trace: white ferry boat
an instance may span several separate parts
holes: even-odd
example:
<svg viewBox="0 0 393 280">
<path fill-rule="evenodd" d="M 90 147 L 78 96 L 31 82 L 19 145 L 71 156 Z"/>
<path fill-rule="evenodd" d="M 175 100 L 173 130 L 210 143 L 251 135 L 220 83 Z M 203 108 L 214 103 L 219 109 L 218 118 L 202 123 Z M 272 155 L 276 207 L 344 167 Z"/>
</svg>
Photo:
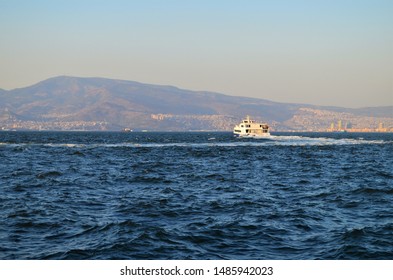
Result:
<svg viewBox="0 0 393 280">
<path fill-rule="evenodd" d="M 258 123 L 253 120 L 248 116 L 247 115 L 246 119 L 243 119 L 241 123 L 235 126 L 233 132 L 236 136 L 240 137 L 261 138 L 269 138 L 270 136 L 269 128 L 268 124 L 264 123 Z"/>
</svg>

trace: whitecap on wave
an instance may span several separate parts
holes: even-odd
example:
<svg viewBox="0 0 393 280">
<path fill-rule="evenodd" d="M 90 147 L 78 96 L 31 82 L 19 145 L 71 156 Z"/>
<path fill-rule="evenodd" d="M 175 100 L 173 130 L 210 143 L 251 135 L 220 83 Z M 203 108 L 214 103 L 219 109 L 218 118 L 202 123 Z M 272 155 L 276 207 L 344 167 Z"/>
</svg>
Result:
<svg viewBox="0 0 393 280">
<path fill-rule="evenodd" d="M 277 136 L 273 135 L 267 139 L 241 139 L 222 142 L 212 138 L 207 139 L 208 142 L 183 142 L 161 143 L 156 142 L 152 143 L 123 142 L 121 143 L 95 143 L 87 144 L 65 143 L 8 143 L 0 142 L 0 146 L 18 147 L 39 146 L 58 148 L 86 148 L 90 149 L 99 148 L 120 148 L 124 147 L 133 148 L 150 148 L 173 147 L 210 147 L 214 146 L 219 147 L 264 146 L 306 146 L 349 145 L 372 144 L 386 144 L 393 143 L 393 141 L 375 140 L 367 140 L 359 138 L 355 139 L 345 138 L 341 139 L 322 137 L 312 138 L 314 137 L 296 136 Z"/>
</svg>

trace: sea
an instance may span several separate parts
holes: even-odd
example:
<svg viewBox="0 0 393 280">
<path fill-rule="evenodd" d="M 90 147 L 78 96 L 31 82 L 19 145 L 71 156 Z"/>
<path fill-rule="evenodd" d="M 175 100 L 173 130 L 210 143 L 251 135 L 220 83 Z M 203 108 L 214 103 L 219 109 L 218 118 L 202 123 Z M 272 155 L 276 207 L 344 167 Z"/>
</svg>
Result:
<svg viewBox="0 0 393 280">
<path fill-rule="evenodd" d="M 93 260 L 128 259 L 153 260 L 170 259 L 203 260 L 294 260 L 393 259 L 393 133 L 273 133 L 270 140 L 236 138 L 228 132 L 25 132 L 1 131 L 0 137 L 0 260 L 84 259 Z"/>
</svg>

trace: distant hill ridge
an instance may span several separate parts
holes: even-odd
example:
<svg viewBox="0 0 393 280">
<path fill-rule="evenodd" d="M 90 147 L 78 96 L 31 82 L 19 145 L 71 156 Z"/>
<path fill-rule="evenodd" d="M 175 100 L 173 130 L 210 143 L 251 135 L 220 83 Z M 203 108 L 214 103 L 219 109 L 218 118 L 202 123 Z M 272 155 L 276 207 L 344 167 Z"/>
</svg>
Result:
<svg viewBox="0 0 393 280">
<path fill-rule="evenodd" d="M 279 103 L 263 99 L 231 96 L 215 92 L 186 90 L 171 86 L 144 84 L 139 82 L 101 78 L 84 78 L 63 76 L 48 79 L 28 87 L 11 90 L 0 90 L 0 127 L 7 129 L 45 129 L 68 130 L 80 129 L 87 130 L 119 130 L 126 127 L 137 130 L 173 130 L 177 131 L 198 130 L 229 130 L 246 115 L 251 115 L 254 119 L 266 121 L 276 130 L 323 130 L 329 127 L 330 123 L 340 120 L 356 127 L 369 122 L 382 123 L 393 126 L 393 106 L 352 109 L 337 107 L 318 106 L 305 104 Z"/>
</svg>

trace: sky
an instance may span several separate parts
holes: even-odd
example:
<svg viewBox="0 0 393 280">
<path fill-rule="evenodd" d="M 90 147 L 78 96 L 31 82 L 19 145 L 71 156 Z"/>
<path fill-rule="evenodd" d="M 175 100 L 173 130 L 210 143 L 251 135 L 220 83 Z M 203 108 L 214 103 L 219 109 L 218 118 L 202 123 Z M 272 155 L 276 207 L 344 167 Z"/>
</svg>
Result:
<svg viewBox="0 0 393 280">
<path fill-rule="evenodd" d="M 389 0 L 237 0 L 123 0 L 47 0 L 0 0 L 0 88 L 11 89 L 28 86 L 51 77 L 63 75 L 83 77 L 101 77 L 136 81 L 144 83 L 176 86 L 184 89 L 213 91 L 230 95 L 261 98 L 274 101 L 357 108 L 361 107 L 393 105 L 393 1 Z"/>
</svg>

